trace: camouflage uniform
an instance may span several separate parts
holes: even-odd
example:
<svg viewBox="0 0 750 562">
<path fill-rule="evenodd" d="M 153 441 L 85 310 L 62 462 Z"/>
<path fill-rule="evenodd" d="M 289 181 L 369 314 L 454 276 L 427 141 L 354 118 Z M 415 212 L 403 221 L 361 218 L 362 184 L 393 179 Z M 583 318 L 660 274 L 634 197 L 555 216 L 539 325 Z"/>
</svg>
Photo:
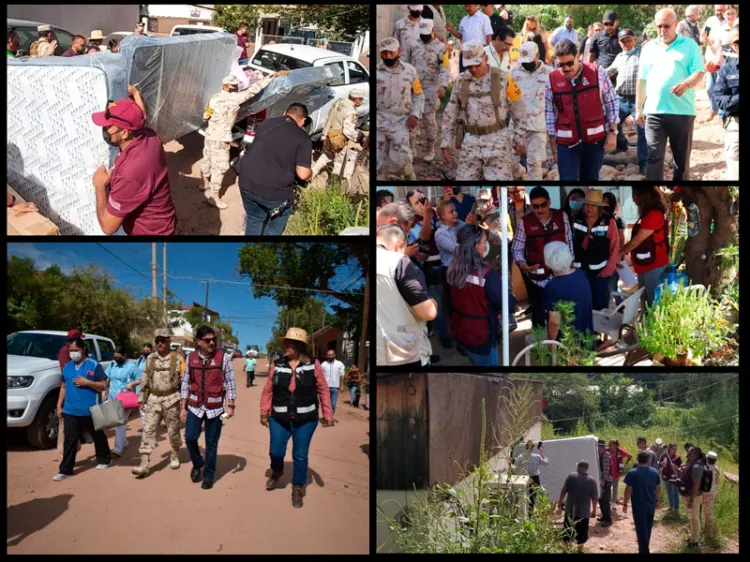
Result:
<svg viewBox="0 0 750 562">
<path fill-rule="evenodd" d="M 138 397 L 139 404 L 147 404 L 146 421 L 144 425 L 139 453 L 141 453 L 141 465 L 131 471 L 137 476 L 145 476 L 148 471 L 150 456 L 156 446 L 156 431 L 161 421 L 165 419 L 172 449 L 170 466 L 175 469 L 179 467 L 178 451 L 182 444 L 180 433 L 180 361 L 174 351 L 163 357 L 155 351 L 148 357 L 142 380 Z"/>
<path fill-rule="evenodd" d="M 450 80 L 450 68 L 445 46 L 438 38 L 434 37 L 428 44 L 421 41 L 412 44 L 407 47 L 408 57 L 417 72 L 424 91 L 425 101 L 422 123 L 424 127 L 427 146 L 425 161 L 432 161 L 434 157 L 434 144 L 437 137 L 437 128 L 436 113 L 440 104 L 438 93 L 440 87 L 447 88 Z M 432 20 L 420 20 L 420 34 L 427 35 L 432 33 Z M 412 133 L 411 138 L 413 151 L 419 132 L 419 126 Z"/>
<path fill-rule="evenodd" d="M 393 174 L 411 180 L 416 179 L 413 171 L 412 162 L 413 155 L 409 143 L 409 133 L 405 124 L 411 115 L 421 119 L 424 102 L 424 96 L 416 69 L 410 64 L 400 62 L 394 67 L 389 68 L 381 61 L 377 66 L 376 80 L 377 158 L 377 171 L 379 177 L 383 171 L 386 154 L 394 166 Z M 380 51 L 397 51 L 400 45 L 392 36 L 381 40 Z"/>
<path fill-rule="evenodd" d="M 406 52 L 411 44 L 421 42 L 419 38 L 419 24 L 420 20 L 414 21 L 410 20 L 408 16 L 405 17 L 395 22 L 393 30 L 393 35 L 399 43 L 402 49 L 402 56 L 401 60 L 404 62 L 411 63 Z"/>
<path fill-rule="evenodd" d="M 313 176 L 317 175 L 333 159 L 333 167 L 332 174 L 341 175 L 347 146 L 350 142 L 355 143 L 362 142 L 364 135 L 356 129 L 357 121 L 357 112 L 354 103 L 348 98 L 339 98 L 332 106 L 328 114 L 322 133 L 324 144 L 324 152 L 312 166 Z M 343 148 L 337 150 L 332 147 L 328 139 L 328 135 L 330 130 L 337 130 L 342 133 L 348 142 Z M 353 90 L 355 96 L 362 96 L 361 92 Z"/>
<path fill-rule="evenodd" d="M 469 80 L 469 96 L 465 113 L 465 118 L 467 129 L 460 152 L 455 179 L 459 181 L 483 179 L 507 181 L 512 179 L 512 162 L 513 146 L 523 146 L 527 117 L 523 95 L 514 82 L 511 75 L 500 69 L 491 69 L 482 77 L 475 80 L 467 70 L 459 75 L 444 113 L 442 125 L 442 148 L 452 147 L 456 119 L 459 113 L 459 99 L 463 81 Z M 465 65 L 484 64 L 485 53 L 482 44 L 476 41 L 470 41 L 464 44 L 462 51 Z M 505 125 L 509 109 L 516 126 L 511 140 L 511 133 L 506 127 L 494 132 L 483 134 L 472 134 L 471 129 L 477 127 L 490 127 L 498 123 Z M 491 75 L 493 70 L 500 73 L 500 101 L 497 111 L 492 102 L 491 91 Z"/>
<path fill-rule="evenodd" d="M 203 118 L 208 120 L 205 136 L 201 173 L 204 179 L 210 178 L 210 189 L 213 196 L 218 199 L 224 176 L 229 168 L 229 153 L 232 140 L 232 130 L 241 105 L 255 95 L 263 90 L 273 79 L 269 76 L 254 84 L 248 89 L 241 92 L 231 92 L 224 90 L 212 96 L 204 113 Z M 223 78 L 222 85 L 239 85 L 237 76 L 231 75 Z"/>
<path fill-rule="evenodd" d="M 527 164 L 527 180 L 534 181 L 543 179 L 542 163 L 547 159 L 548 140 L 545 121 L 545 91 L 547 79 L 553 68 L 543 63 L 533 72 L 526 71 L 520 64 L 511 68 L 511 75 L 523 94 L 526 104 L 527 115 L 525 141 Z M 529 42 L 522 45 L 520 52 L 520 58 L 527 56 L 535 57 L 538 52 L 538 48 L 535 43 Z M 513 157 L 515 161 L 520 157 Z"/>
</svg>

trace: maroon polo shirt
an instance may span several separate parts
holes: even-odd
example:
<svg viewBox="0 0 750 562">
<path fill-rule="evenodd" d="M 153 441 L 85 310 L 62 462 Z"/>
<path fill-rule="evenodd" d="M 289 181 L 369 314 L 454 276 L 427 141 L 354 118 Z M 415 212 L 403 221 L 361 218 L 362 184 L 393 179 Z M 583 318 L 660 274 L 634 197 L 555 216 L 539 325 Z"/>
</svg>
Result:
<svg viewBox="0 0 750 562">
<path fill-rule="evenodd" d="M 237 41 L 237 45 L 241 47 L 242 51 L 239 56 L 238 60 L 246 59 L 248 55 L 247 54 L 247 47 L 249 43 L 249 39 L 247 34 L 241 36 L 236 33 Z"/>
<path fill-rule="evenodd" d="M 171 195 L 166 158 L 161 141 L 156 133 L 150 129 L 144 129 L 144 135 L 135 138 L 118 156 L 110 177 L 110 192 L 106 210 L 112 215 L 123 219 L 123 228 L 128 235 L 170 235 L 174 233 L 176 224 L 176 214 Z"/>
<path fill-rule="evenodd" d="M 60 366 L 61 372 L 66 364 L 72 359 L 70 359 L 69 344 L 67 343 L 58 351 L 58 361 Z"/>
</svg>

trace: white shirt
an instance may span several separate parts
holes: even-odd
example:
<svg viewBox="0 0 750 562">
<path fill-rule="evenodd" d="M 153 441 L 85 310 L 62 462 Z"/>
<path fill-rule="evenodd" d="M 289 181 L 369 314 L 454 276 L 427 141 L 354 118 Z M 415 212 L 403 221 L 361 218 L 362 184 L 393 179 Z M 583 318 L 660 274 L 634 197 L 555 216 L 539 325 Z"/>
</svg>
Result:
<svg viewBox="0 0 750 562">
<path fill-rule="evenodd" d="M 343 363 L 336 359 L 332 363 L 326 360 L 326 361 L 321 362 L 321 366 L 326 381 L 330 389 L 338 389 L 340 386 L 340 382 L 345 373 L 345 368 Z"/>
<path fill-rule="evenodd" d="M 462 37 L 462 45 L 469 41 L 480 41 L 484 46 L 488 45 L 487 36 L 492 37 L 493 31 L 490 18 L 485 14 L 478 10 L 473 16 L 465 15 L 460 22 L 458 30 Z"/>
<path fill-rule="evenodd" d="M 488 62 L 489 66 L 499 68 L 507 72 L 510 72 L 510 56 L 508 50 L 501 55 L 496 50 L 492 43 L 491 43 L 485 47 L 485 52 L 488 56 Z"/>
</svg>

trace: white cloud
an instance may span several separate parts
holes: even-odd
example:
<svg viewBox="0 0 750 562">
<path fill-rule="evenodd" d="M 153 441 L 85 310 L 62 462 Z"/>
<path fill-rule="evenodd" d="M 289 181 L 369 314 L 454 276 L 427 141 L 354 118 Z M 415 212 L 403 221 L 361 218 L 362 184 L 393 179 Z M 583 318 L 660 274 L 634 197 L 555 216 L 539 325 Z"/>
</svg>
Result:
<svg viewBox="0 0 750 562">
<path fill-rule="evenodd" d="M 22 243 L 12 242 L 8 244 L 8 254 L 33 259 L 37 270 L 44 270 L 53 265 L 57 265 L 66 274 L 72 273 L 74 265 L 77 261 L 71 252 L 67 252 L 61 253 L 52 248 L 48 249 L 44 248 L 44 244 Z"/>
</svg>

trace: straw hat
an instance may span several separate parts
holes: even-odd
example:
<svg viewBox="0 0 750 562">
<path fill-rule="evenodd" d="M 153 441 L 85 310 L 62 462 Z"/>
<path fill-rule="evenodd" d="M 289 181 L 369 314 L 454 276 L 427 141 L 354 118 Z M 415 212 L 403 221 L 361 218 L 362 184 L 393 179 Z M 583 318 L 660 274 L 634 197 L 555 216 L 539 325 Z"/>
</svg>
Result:
<svg viewBox="0 0 750 562">
<path fill-rule="evenodd" d="M 307 332 L 300 328 L 293 328 L 288 329 L 285 336 L 278 338 L 278 341 L 282 342 L 287 339 L 292 340 L 303 342 L 309 349 L 310 346 L 309 337 Z"/>
<path fill-rule="evenodd" d="M 608 207 L 607 203 L 603 199 L 603 192 L 597 189 L 593 189 L 588 192 L 584 201 L 584 205 L 586 204 L 601 207 Z"/>
<path fill-rule="evenodd" d="M 92 30 L 90 38 L 89 36 L 89 40 L 103 40 L 104 38 L 102 31 L 103 30 Z"/>
</svg>

